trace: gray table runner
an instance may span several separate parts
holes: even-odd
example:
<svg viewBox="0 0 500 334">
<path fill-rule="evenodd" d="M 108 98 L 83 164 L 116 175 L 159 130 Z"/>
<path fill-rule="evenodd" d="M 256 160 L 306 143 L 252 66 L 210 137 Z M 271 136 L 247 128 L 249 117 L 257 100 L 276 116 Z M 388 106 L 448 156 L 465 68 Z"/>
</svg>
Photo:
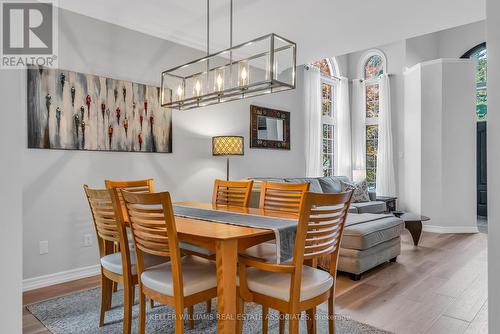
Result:
<svg viewBox="0 0 500 334">
<path fill-rule="evenodd" d="M 219 210 L 197 208 L 179 205 L 173 205 L 174 213 L 177 216 L 215 222 L 255 228 L 269 229 L 274 231 L 276 238 L 277 257 L 278 261 L 283 262 L 292 258 L 293 256 L 294 247 L 297 224 L 298 220 L 247 214 L 243 214 Z"/>
</svg>

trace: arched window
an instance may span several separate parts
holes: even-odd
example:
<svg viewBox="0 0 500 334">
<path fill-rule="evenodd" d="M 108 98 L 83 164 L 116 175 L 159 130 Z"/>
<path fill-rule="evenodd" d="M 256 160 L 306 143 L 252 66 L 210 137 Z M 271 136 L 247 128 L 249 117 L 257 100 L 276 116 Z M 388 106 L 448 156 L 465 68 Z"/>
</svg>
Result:
<svg viewBox="0 0 500 334">
<path fill-rule="evenodd" d="M 477 98 L 476 107 L 476 111 L 477 121 L 486 121 L 487 115 L 487 52 L 486 43 L 481 43 L 464 54 L 461 58 L 468 58 L 473 59 L 477 61 L 476 76 L 476 94 Z"/>
<path fill-rule="evenodd" d="M 386 72 L 386 60 L 384 54 L 378 50 L 370 50 L 361 58 L 360 67 L 360 73 L 365 85 L 365 105 L 366 113 L 365 117 L 366 135 L 366 179 L 370 190 L 375 190 L 376 184 L 377 155 L 378 143 L 378 132 L 379 96 L 379 77 Z"/>
<path fill-rule="evenodd" d="M 321 74 L 322 100 L 322 152 L 323 172 L 324 176 L 333 176 L 335 172 L 336 158 L 336 134 L 335 130 L 336 120 L 336 113 L 335 109 L 336 103 L 336 89 L 337 79 L 334 77 L 338 75 L 338 68 L 334 59 L 324 58 L 312 64 L 319 68 Z"/>
</svg>

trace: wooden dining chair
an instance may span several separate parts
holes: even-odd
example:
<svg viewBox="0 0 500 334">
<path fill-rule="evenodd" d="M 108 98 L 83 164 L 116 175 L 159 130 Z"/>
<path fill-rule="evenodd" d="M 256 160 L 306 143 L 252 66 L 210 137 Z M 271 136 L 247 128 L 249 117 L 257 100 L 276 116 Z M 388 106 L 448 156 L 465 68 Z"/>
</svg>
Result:
<svg viewBox="0 0 500 334">
<path fill-rule="evenodd" d="M 153 179 L 126 180 L 108 180 L 108 179 L 104 181 L 105 183 L 105 187 L 108 189 L 118 188 L 127 189 L 132 192 L 154 192 L 154 183 Z M 125 207 L 124 207 L 120 192 L 118 192 L 119 200 L 121 204 L 122 209 L 125 214 Z M 128 232 L 128 240 L 131 245 L 134 245 L 130 234 Z M 117 288 L 117 284 L 113 282 L 113 291 L 116 292 Z M 115 252 L 119 252 L 119 245 L 115 243 Z M 153 308 L 154 302 L 151 300 L 151 305 Z"/>
<path fill-rule="evenodd" d="M 117 221 L 115 208 L 110 191 L 106 189 L 91 189 L 86 185 L 84 185 L 84 190 L 86 194 L 92 215 L 97 236 L 100 257 L 101 271 L 101 301 L 99 325 L 101 328 L 104 324 L 105 314 L 111 307 L 113 288 L 113 283 L 117 284 L 122 282 L 124 289 L 124 316 L 123 333 L 131 333 L 132 308 L 134 300 L 134 287 L 138 282 L 136 266 L 135 253 L 128 246 L 129 244 L 125 227 Z M 161 263 L 163 260 L 157 257 L 148 257 L 145 261 L 148 266 Z M 115 245 L 120 245 L 120 251 L 116 250 Z"/>
<path fill-rule="evenodd" d="M 315 318 L 315 307 L 328 300 L 328 311 L 329 333 L 335 333 L 335 323 L 334 316 L 336 272 L 342 235 L 350 203 L 352 192 L 347 192 L 332 194 L 322 194 L 306 192 L 301 203 L 293 256 L 292 261 L 279 264 L 268 263 L 241 255 L 239 257 L 240 296 L 243 301 L 254 302 L 262 305 L 263 333 L 267 333 L 267 319 L 269 307 L 289 315 L 289 333 L 293 334 L 298 333 L 300 315 L 302 311 L 307 311 L 308 317 L 308 331 L 314 333 L 316 329 Z M 327 255 L 331 255 L 331 265 L 329 273 L 316 268 L 317 258 Z M 238 313 L 242 310 L 241 300 L 238 304 Z M 280 333 L 284 328 L 280 324 Z M 237 326 L 241 330 L 241 322 Z"/>
<path fill-rule="evenodd" d="M 146 297 L 174 307 L 175 319 L 174 327 L 176 333 L 183 333 L 184 327 L 184 307 L 192 311 L 193 306 L 198 303 L 216 297 L 217 293 L 216 267 L 214 262 L 200 257 L 190 255 L 181 257 L 179 243 L 170 195 L 168 192 L 156 193 L 133 193 L 121 190 L 127 213 L 127 218 L 130 223 L 137 256 L 137 264 L 139 279 L 139 333 L 145 333 L 145 301 Z M 169 262 L 149 268 L 145 267 L 145 255 L 154 255 L 163 257 L 170 260 Z M 194 323 L 191 316 L 190 325 Z"/>
<path fill-rule="evenodd" d="M 243 207 L 249 207 L 250 197 L 253 185 L 253 180 L 243 181 L 228 181 L 216 179 L 214 183 L 214 188 L 212 198 L 212 204 L 217 205 L 223 205 Z"/>
</svg>

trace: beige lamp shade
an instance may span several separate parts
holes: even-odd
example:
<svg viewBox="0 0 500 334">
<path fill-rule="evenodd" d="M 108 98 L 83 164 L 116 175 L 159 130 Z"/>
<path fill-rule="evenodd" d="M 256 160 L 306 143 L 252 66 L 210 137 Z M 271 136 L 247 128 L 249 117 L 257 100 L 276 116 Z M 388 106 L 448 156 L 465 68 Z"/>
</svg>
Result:
<svg viewBox="0 0 500 334">
<path fill-rule="evenodd" d="M 212 138 L 212 152 L 214 156 L 242 155 L 244 155 L 244 138 L 241 136 L 217 136 Z"/>
</svg>

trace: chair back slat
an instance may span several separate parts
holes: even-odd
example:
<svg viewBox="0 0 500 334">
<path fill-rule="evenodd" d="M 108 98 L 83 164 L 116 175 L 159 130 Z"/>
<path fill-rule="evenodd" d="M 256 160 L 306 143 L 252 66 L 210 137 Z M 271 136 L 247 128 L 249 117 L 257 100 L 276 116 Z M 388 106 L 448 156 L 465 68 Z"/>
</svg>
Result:
<svg viewBox="0 0 500 334">
<path fill-rule="evenodd" d="M 253 180 L 245 181 L 228 181 L 216 179 L 214 185 L 212 200 L 213 205 L 226 205 L 242 207 L 249 207 L 250 195 L 252 190 L 253 184 Z"/>
<path fill-rule="evenodd" d="M 135 245 L 141 252 L 166 257 L 171 257 L 171 244 L 169 238 L 168 227 L 169 223 L 175 231 L 175 224 L 173 221 L 173 216 L 169 218 L 169 213 L 165 211 L 163 200 L 166 193 L 140 193 L 132 192 L 122 189 L 121 191 L 130 224 Z M 170 208 L 168 209 L 172 215 L 171 203 L 169 201 Z M 169 195 L 167 200 L 171 201 Z"/>
<path fill-rule="evenodd" d="M 105 180 L 105 185 L 107 189 L 112 189 L 116 188 L 119 189 L 123 189 L 129 192 L 136 193 L 150 193 L 154 191 L 154 183 L 153 179 L 145 179 L 143 180 L 121 180 L 117 181 L 113 180 Z M 115 193 L 118 198 L 124 217 L 128 216 L 127 215 L 122 195 L 123 194 L 119 191 Z"/>
<path fill-rule="evenodd" d="M 335 273 L 337 265 L 339 248 L 342 235 L 350 203 L 352 192 L 348 192 L 333 194 L 319 194 L 307 192 L 304 196 L 298 227 L 296 242 L 295 257 L 304 260 L 314 260 L 320 257 L 327 256 L 331 256 L 331 273 Z"/>
<path fill-rule="evenodd" d="M 119 242 L 120 240 L 117 222 L 110 194 L 108 190 L 104 189 L 91 189 L 85 184 L 84 189 L 86 194 L 93 218 L 97 236 L 103 240 L 111 242 Z"/>
<path fill-rule="evenodd" d="M 259 207 L 264 210 L 283 211 L 293 213 L 299 213 L 303 195 L 309 188 L 309 183 L 300 184 L 267 182 L 263 182 L 261 186 L 260 201 Z"/>
</svg>

